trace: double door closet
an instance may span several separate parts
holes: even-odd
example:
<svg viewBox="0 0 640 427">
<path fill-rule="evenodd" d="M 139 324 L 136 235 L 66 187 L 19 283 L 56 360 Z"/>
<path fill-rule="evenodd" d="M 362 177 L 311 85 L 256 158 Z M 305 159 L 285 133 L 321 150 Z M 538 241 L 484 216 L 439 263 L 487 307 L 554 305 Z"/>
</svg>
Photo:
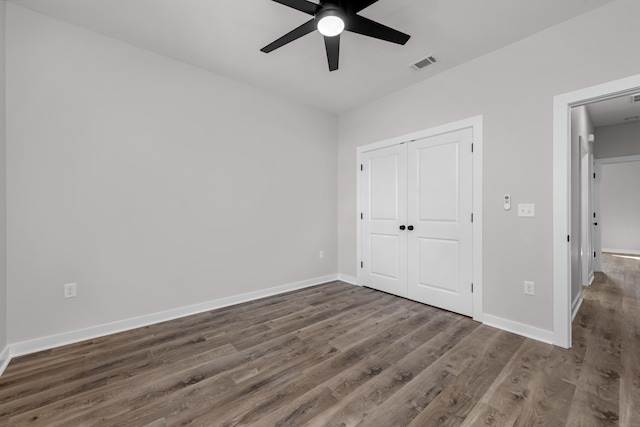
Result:
<svg viewBox="0 0 640 427">
<path fill-rule="evenodd" d="M 458 130 L 361 152 L 360 159 L 360 187 L 361 227 L 360 238 L 361 268 L 360 276 L 362 285 L 469 316 L 473 316 L 473 213 L 473 127 Z"/>
</svg>

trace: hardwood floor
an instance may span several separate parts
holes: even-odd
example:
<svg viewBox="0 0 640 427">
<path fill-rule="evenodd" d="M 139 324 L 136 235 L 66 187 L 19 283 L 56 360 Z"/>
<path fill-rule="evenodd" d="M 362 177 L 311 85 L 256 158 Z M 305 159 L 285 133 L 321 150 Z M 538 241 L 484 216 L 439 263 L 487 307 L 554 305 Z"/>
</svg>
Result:
<svg viewBox="0 0 640 427">
<path fill-rule="evenodd" d="M 261 426 L 515 426 L 640 426 L 640 259 L 604 256 L 605 274 L 598 274 L 595 283 L 584 291 L 584 302 L 572 327 L 574 347 L 568 351 L 482 325 L 467 318 L 372 290 L 336 282 L 13 359 L 0 381 L 0 426 L 141 426 L 154 427 L 180 425 L 226 426 L 244 425 Z"/>
</svg>

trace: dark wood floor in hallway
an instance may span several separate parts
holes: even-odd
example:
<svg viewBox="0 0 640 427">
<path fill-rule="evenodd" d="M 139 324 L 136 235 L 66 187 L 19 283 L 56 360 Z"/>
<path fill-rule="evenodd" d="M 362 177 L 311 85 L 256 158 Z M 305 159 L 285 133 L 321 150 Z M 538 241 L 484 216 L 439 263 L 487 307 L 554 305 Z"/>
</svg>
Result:
<svg viewBox="0 0 640 427">
<path fill-rule="evenodd" d="M 13 359 L 0 381 L 0 426 L 163 426 L 186 425 L 219 426 L 475 426 L 640 426 L 640 259 L 607 254 L 604 258 L 605 271 L 584 294 L 584 302 L 573 325 L 573 349 L 565 350 L 485 326 L 464 317 L 369 289 L 335 282 Z"/>
</svg>

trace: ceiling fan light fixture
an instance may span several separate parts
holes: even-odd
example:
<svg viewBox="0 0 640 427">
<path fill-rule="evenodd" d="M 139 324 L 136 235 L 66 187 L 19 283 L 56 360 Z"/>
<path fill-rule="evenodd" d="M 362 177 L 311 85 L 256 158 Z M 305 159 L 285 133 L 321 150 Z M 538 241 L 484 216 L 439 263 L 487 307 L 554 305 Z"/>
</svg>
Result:
<svg viewBox="0 0 640 427">
<path fill-rule="evenodd" d="M 317 29 L 323 36 L 332 37 L 339 35 L 344 31 L 345 23 L 340 9 L 328 8 L 321 12 L 316 16 L 317 22 Z"/>
<path fill-rule="evenodd" d="M 411 36 L 359 15 L 359 12 L 380 0 L 319 0 L 319 4 L 308 0 L 272 0 L 274 1 L 314 17 L 271 43 L 260 49 L 263 53 L 269 53 L 298 39 L 317 30 L 323 37 L 328 61 L 329 71 L 334 71 L 338 69 L 340 52 L 341 32 L 346 31 L 401 45 L 405 45 Z"/>
</svg>

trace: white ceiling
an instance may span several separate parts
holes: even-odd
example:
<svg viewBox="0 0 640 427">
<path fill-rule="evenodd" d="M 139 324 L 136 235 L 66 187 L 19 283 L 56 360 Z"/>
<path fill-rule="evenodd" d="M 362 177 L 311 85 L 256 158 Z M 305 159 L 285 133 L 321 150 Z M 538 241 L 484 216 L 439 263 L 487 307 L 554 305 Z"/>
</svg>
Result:
<svg viewBox="0 0 640 427">
<path fill-rule="evenodd" d="M 308 20 L 309 16 L 270 0 L 11 0 L 16 4 L 140 47 L 208 70 L 332 113 L 340 113 L 366 102 L 406 87 L 460 64 L 509 44 L 614 0 L 381 0 L 361 12 L 362 15 L 413 36 L 405 47 L 346 32 L 341 39 L 340 70 L 328 72 L 323 40 L 316 31 L 269 54 L 262 53 L 259 49 Z M 439 62 L 421 71 L 412 71 L 408 65 L 433 54 Z"/>
<path fill-rule="evenodd" d="M 632 103 L 632 99 L 630 94 L 626 94 L 621 96 L 592 103 L 587 104 L 587 110 L 594 126 L 599 127 L 634 122 L 640 120 L 640 102 Z"/>
</svg>

